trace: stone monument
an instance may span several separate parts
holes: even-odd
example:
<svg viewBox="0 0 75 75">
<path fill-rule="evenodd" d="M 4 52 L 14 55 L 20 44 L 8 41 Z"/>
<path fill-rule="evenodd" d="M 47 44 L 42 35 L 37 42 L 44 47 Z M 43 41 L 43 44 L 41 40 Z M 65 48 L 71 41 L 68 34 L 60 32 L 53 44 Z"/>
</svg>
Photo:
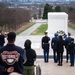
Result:
<svg viewBox="0 0 75 75">
<path fill-rule="evenodd" d="M 57 32 L 62 31 L 67 34 L 68 32 L 68 14 L 67 14 L 64 12 L 49 12 L 48 15 L 48 31 L 47 29 L 48 33 L 49 36 L 54 36 L 54 35 L 57 31 L 59 31 Z"/>
</svg>

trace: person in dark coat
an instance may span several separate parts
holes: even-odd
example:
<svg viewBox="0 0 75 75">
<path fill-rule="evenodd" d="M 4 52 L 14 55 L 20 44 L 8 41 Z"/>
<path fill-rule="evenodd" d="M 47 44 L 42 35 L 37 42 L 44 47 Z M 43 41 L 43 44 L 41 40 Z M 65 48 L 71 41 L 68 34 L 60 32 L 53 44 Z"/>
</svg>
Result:
<svg viewBox="0 0 75 75">
<path fill-rule="evenodd" d="M 2 30 L 0 30 L 0 47 L 3 47 L 5 42 L 5 37 Z"/>
<path fill-rule="evenodd" d="M 58 35 L 59 34 L 55 33 L 53 39 L 52 37 L 51 46 L 53 50 L 53 58 L 55 63 L 57 63 L 58 59 L 57 58 L 57 45 L 58 39 L 59 41 Z"/>
<path fill-rule="evenodd" d="M 62 66 L 63 58 L 64 46 L 64 41 L 61 35 L 60 34 L 59 39 L 57 45 L 57 50 L 58 62 L 58 66 Z"/>
<path fill-rule="evenodd" d="M 42 47 L 44 54 L 44 62 L 48 62 L 49 58 L 49 48 L 50 44 L 49 43 L 50 39 L 47 35 L 49 33 L 46 32 L 44 33 L 45 35 L 42 39 L 42 43 L 41 41 L 42 45 Z"/>
<path fill-rule="evenodd" d="M 6 45 L 0 49 L 0 75 L 8 75 L 13 72 L 17 72 L 18 73 L 23 74 L 24 70 L 23 64 L 26 62 L 26 54 L 25 50 L 20 47 L 16 46 L 14 43 L 16 38 L 16 34 L 13 32 L 9 32 L 7 36 L 8 43 L 6 44 L 8 45 Z"/>
<path fill-rule="evenodd" d="M 34 62 L 36 59 L 36 54 L 35 49 L 34 51 L 31 47 L 31 42 L 28 38 L 25 42 L 24 46 L 25 48 L 27 59 L 26 63 L 24 65 L 24 70 L 25 68 L 24 73 L 26 75 L 35 75 L 34 70 Z"/>
<path fill-rule="evenodd" d="M 66 61 L 68 64 L 69 56 L 69 50 L 68 46 L 71 42 L 71 36 L 70 38 L 71 34 L 69 33 L 68 32 L 68 36 L 65 40 L 65 44 L 66 52 Z"/>
<path fill-rule="evenodd" d="M 71 38 L 71 43 L 69 45 L 70 57 L 70 61 L 71 65 L 69 66 L 74 66 L 74 59 L 75 49 L 75 45 L 74 40 L 75 39 Z"/>
</svg>

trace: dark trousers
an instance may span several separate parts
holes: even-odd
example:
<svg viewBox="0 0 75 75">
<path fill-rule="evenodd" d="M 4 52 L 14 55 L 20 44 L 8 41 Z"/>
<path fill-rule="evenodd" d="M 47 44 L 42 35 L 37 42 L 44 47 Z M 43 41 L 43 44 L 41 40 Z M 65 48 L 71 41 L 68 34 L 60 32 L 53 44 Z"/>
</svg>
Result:
<svg viewBox="0 0 75 75">
<path fill-rule="evenodd" d="M 57 56 L 57 51 L 55 50 L 53 50 L 53 56 L 54 62 L 57 62 L 58 61 Z"/>
<path fill-rule="evenodd" d="M 44 53 L 44 62 L 48 62 L 49 58 L 49 50 L 46 50 L 45 48 Z"/>
<path fill-rule="evenodd" d="M 74 54 L 70 54 L 70 61 L 71 65 L 74 65 Z"/>
<path fill-rule="evenodd" d="M 57 56 L 58 54 L 58 64 L 62 64 L 63 60 L 63 53 L 62 52 L 58 52 Z"/>
<path fill-rule="evenodd" d="M 69 59 L 69 52 L 67 48 L 66 50 L 66 59 L 67 63 Z"/>
<path fill-rule="evenodd" d="M 24 69 L 24 75 L 35 75 L 34 70 L 34 66 L 25 66 Z"/>
</svg>

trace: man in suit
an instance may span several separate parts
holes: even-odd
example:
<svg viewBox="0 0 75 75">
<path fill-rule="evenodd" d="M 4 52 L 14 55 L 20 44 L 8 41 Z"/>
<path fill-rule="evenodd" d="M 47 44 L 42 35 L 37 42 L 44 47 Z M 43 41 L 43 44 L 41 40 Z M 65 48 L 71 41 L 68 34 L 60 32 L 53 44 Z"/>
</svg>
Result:
<svg viewBox="0 0 75 75">
<path fill-rule="evenodd" d="M 70 58 L 70 64 L 72 65 L 69 65 L 73 67 L 74 65 L 74 59 L 75 51 L 75 47 L 74 38 L 71 38 L 71 44 L 70 42 L 69 46 Z"/>
<path fill-rule="evenodd" d="M 66 63 L 68 63 L 69 55 L 69 50 L 68 46 L 71 42 L 71 36 L 70 38 L 71 34 L 69 33 L 68 32 L 68 36 L 65 40 L 65 44 L 66 52 Z"/>
<path fill-rule="evenodd" d="M 53 50 L 53 58 L 55 63 L 57 63 L 58 59 L 57 58 L 57 45 L 58 39 L 59 41 L 58 35 L 59 34 L 55 33 L 53 39 L 52 37 L 51 46 Z"/>
</svg>

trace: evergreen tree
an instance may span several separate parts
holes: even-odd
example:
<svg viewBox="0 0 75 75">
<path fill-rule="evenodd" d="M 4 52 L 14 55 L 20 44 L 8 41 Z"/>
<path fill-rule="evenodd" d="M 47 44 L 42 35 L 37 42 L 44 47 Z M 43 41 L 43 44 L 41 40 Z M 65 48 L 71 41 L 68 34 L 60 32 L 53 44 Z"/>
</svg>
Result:
<svg viewBox="0 0 75 75">
<path fill-rule="evenodd" d="M 53 10 L 51 5 L 47 4 L 44 6 L 43 18 L 43 19 L 47 19 L 48 18 L 47 14 L 49 13 L 47 12 L 52 12 Z"/>
<path fill-rule="evenodd" d="M 69 13 L 73 11 L 75 9 L 72 7 L 68 7 L 68 11 Z"/>
<path fill-rule="evenodd" d="M 54 10 L 56 12 L 61 12 L 61 7 L 58 5 L 57 5 Z"/>
</svg>

